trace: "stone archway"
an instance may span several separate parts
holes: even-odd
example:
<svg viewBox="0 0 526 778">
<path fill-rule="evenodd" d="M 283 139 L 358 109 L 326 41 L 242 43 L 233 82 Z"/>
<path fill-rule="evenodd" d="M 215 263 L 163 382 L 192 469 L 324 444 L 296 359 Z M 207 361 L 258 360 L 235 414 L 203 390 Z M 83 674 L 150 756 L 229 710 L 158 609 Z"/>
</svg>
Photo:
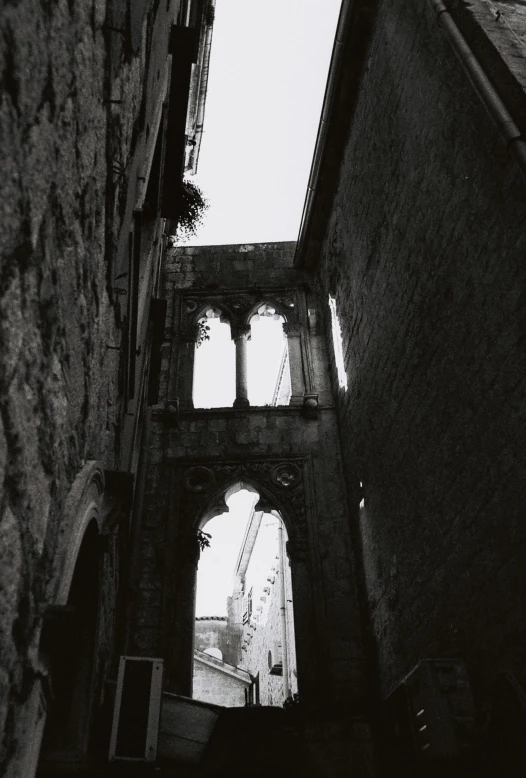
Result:
<svg viewBox="0 0 526 778">
<path fill-rule="evenodd" d="M 194 625 L 196 578 L 199 555 L 198 531 L 211 517 L 223 512 L 227 491 L 240 482 L 260 495 L 258 506 L 267 511 L 276 510 L 285 524 L 288 535 L 287 552 L 290 560 L 294 606 L 294 621 L 299 690 L 302 697 L 308 704 L 315 705 L 318 698 L 318 672 L 319 666 L 314 601 L 311 581 L 313 568 L 309 540 L 304 489 L 305 463 L 302 458 L 286 460 L 246 460 L 242 462 L 214 462 L 174 463 L 177 473 L 176 479 L 181 487 L 178 501 L 170 506 L 170 513 L 174 518 L 165 585 L 165 611 L 163 644 L 168 686 L 170 691 L 189 696 L 192 692 L 192 669 L 194 650 Z"/>
<path fill-rule="evenodd" d="M 100 587 L 99 582 L 99 539 L 103 517 L 101 509 L 105 481 L 103 469 L 97 461 L 91 461 L 86 463 L 77 476 L 66 499 L 59 546 L 54 558 L 55 566 L 49 585 L 50 602 L 44 614 L 39 646 L 40 663 L 46 682 L 47 694 L 43 695 L 39 687 L 33 696 L 40 701 L 36 728 L 39 734 L 33 741 L 24 761 L 24 775 L 32 776 L 39 761 L 39 774 L 45 774 L 46 764 L 50 765 L 57 761 L 77 761 L 85 756 L 88 749 L 93 692 L 93 678 L 97 643 Z"/>
<path fill-rule="evenodd" d="M 87 528 L 80 546 L 69 588 L 66 603 L 60 608 L 51 610 L 42 630 L 40 645 L 40 650 L 48 669 L 52 693 L 42 744 L 42 759 L 50 761 L 76 761 L 85 757 L 89 744 L 91 710 L 93 706 L 93 680 L 97 642 L 100 589 L 99 582 L 99 536 L 97 524 L 93 520 Z"/>
</svg>

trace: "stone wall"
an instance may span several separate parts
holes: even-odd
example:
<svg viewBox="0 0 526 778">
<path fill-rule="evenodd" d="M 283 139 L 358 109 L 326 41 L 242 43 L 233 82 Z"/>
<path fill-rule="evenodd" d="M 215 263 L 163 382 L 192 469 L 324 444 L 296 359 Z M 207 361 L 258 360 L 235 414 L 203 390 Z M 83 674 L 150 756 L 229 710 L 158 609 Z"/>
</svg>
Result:
<svg viewBox="0 0 526 778">
<path fill-rule="evenodd" d="M 119 265 L 119 250 L 126 255 L 132 208 L 137 189 L 137 173 L 147 154 L 150 115 L 158 98 L 157 73 L 166 58 L 170 21 L 175 20 L 180 2 L 134 20 L 140 31 L 133 47 L 126 0 L 115 0 L 108 11 L 104 0 L 88 3 L 39 3 L 24 1 L 3 7 L 0 22 L 2 40 L 0 118 L 0 257 L 0 412 L 0 733 L 0 773 L 16 776 L 25 733 L 21 714 L 40 671 L 38 652 L 42 618 L 58 587 L 62 544 L 69 529 L 65 524 L 66 500 L 77 475 L 88 460 L 96 460 L 111 471 L 130 461 L 115 433 L 122 413 L 119 377 L 120 345 L 123 341 L 122 322 L 113 287 L 113 272 Z M 106 598 L 101 605 L 101 672 L 105 674 L 114 642 L 116 543 L 111 540 L 102 567 Z M 150 59 L 152 39 L 157 51 Z"/>
<path fill-rule="evenodd" d="M 282 706 L 285 700 L 285 681 L 283 673 L 279 675 L 270 674 L 271 666 L 281 661 L 283 654 L 281 611 L 281 582 L 278 560 L 269 560 L 270 592 L 267 596 L 270 602 L 264 606 L 265 616 L 244 625 L 243 636 L 245 647 L 242 654 L 241 666 L 249 671 L 253 677 L 259 675 L 260 705 Z M 290 696 L 298 691 L 293 619 L 292 588 L 290 565 L 286 560 L 285 575 L 285 595 L 287 642 L 287 651 L 289 667 Z M 270 561 L 274 561 L 275 570 L 271 572 Z M 256 600 L 253 606 L 255 610 L 259 604 Z M 271 664 L 269 667 L 269 651 L 271 655 Z"/>
<path fill-rule="evenodd" d="M 244 289 L 248 286 L 277 286 L 287 284 L 296 285 L 301 275 L 292 267 L 296 242 L 289 242 L 254 244 L 231 244 L 215 246 L 179 246 L 168 250 L 164 270 L 164 281 L 167 299 L 171 297 L 170 293 L 176 288 L 180 290 L 192 288 L 206 290 Z"/>
<path fill-rule="evenodd" d="M 194 615 L 184 616 L 192 607 L 196 559 L 189 533 L 224 499 L 224 491 L 237 480 L 251 483 L 270 507 L 277 509 L 284 518 L 290 540 L 296 626 L 299 689 L 312 705 L 336 705 L 348 710 L 364 710 L 364 694 L 360 637 L 345 493 L 338 450 L 338 425 L 324 368 L 326 358 L 314 294 L 305 289 L 306 276 L 292 270 L 293 244 L 263 244 L 252 247 L 238 246 L 174 248 L 165 259 L 165 288 L 169 311 L 165 339 L 160 405 L 154 408 L 150 425 L 138 581 L 138 610 L 132 650 L 147 653 L 164 652 L 168 676 L 172 673 L 173 690 L 184 694 L 186 681 L 176 679 L 191 655 Z M 234 291 L 257 296 L 274 288 L 282 291 L 293 288 L 304 294 L 299 326 L 305 342 L 303 370 L 310 370 L 312 386 L 319 392 L 320 402 L 317 418 L 309 418 L 301 407 L 196 410 L 163 406 L 170 396 L 178 351 L 185 341 L 181 329 L 181 295 L 230 294 Z M 275 480 L 280 467 L 292 467 L 292 491 Z M 191 485 L 197 467 L 208 473 L 206 488 Z M 180 371 L 174 376 L 180 391 L 191 384 L 191 373 Z M 175 611 L 172 603 L 182 598 L 185 604 Z"/>
<path fill-rule="evenodd" d="M 6 45 L 2 69 L 0 165 L 3 172 L 0 183 L 1 232 L 0 325 L 2 347 L 0 357 L 0 468 L 2 495 L 0 513 L 0 730 L 5 732 L 0 758 L 0 773 L 15 748 L 13 737 L 17 712 L 30 688 L 41 615 L 65 502 L 71 484 L 85 460 L 98 458 L 111 468 L 113 461 L 112 403 L 115 396 L 116 357 L 105 345 L 114 342 L 115 329 L 106 287 L 104 214 L 106 167 L 105 149 L 106 111 L 104 104 L 104 3 L 75 5 L 22 2 L 3 9 L 0 27 Z"/>
<path fill-rule="evenodd" d="M 261 409 L 252 408 L 246 411 L 204 410 L 186 413 L 177 427 L 171 427 L 172 419 L 161 412 L 151 423 L 149 461 L 146 478 L 145 504 L 140 554 L 142 560 L 139 585 L 140 622 L 135 649 L 151 655 L 160 651 L 162 568 L 154 563 L 167 558 L 166 540 L 167 522 L 174 522 L 182 472 L 197 464 L 208 466 L 230 461 L 237 462 L 264 457 L 287 461 L 292 457 L 305 457 L 310 463 L 316 491 L 315 499 L 306 491 L 313 522 L 311 540 L 321 558 L 324 583 L 317 579 L 314 585 L 322 585 L 324 602 L 317 617 L 338 624 L 338 638 L 329 641 L 326 629 L 320 629 L 320 640 L 324 643 L 323 653 L 333 656 L 334 665 L 325 665 L 324 671 L 331 667 L 331 679 L 326 680 L 336 694 L 345 695 L 345 677 L 349 682 L 355 671 L 348 662 L 349 650 L 359 662 L 359 648 L 353 635 L 356 628 L 351 619 L 343 618 L 341 614 L 349 611 L 348 597 L 353 601 L 350 562 L 351 552 L 346 530 L 346 507 L 344 499 L 341 467 L 334 455 L 338 432 L 333 410 L 321 410 L 319 420 L 314 422 L 301 418 L 299 409 L 285 408 Z M 340 537 L 340 543 L 334 544 L 334 536 Z M 294 535 L 293 527 L 289 526 L 289 535 Z M 187 516 L 189 522 L 198 517 Z"/>
<path fill-rule="evenodd" d="M 361 536 L 364 575 L 372 633 L 369 655 L 377 654 L 383 696 L 422 658 L 429 656 L 459 656 L 465 658 L 477 698 L 483 700 L 498 670 L 509 669 L 524 683 L 525 620 L 522 605 L 526 592 L 521 552 L 526 539 L 522 510 L 525 488 L 523 473 L 524 447 L 520 432 L 524 425 L 525 327 L 525 184 L 426 4 L 387 0 L 383 1 L 344 157 L 321 259 L 322 295 L 335 294 L 341 320 L 349 388 L 338 397 L 341 438 L 355 537 Z M 359 516 L 360 481 L 365 503 Z"/>
<path fill-rule="evenodd" d="M 203 652 L 209 648 L 217 648 L 221 651 L 223 660 L 227 663 L 235 666 L 239 664 L 239 636 L 228 621 L 226 617 L 198 617 L 195 621 L 195 649 Z"/>
<path fill-rule="evenodd" d="M 245 681 L 234 668 L 215 666 L 220 662 L 207 662 L 207 658 L 203 661 L 194 658 L 193 687 L 193 698 L 198 700 L 228 707 L 241 707 L 245 705 L 245 692 L 250 686 L 250 680 L 247 676 Z"/>
</svg>

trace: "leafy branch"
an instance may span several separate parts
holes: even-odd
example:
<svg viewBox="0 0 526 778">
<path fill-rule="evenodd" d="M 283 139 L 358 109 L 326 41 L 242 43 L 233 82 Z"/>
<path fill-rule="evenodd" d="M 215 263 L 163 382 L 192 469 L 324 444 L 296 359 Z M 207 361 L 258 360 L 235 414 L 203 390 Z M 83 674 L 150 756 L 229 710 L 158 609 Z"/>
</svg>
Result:
<svg viewBox="0 0 526 778">
<path fill-rule="evenodd" d="M 210 547 L 211 534 L 204 532 L 199 528 L 197 531 L 197 538 L 201 553 L 203 551 L 205 548 Z"/>
<path fill-rule="evenodd" d="M 210 340 L 210 334 L 209 336 L 210 327 L 205 323 L 206 322 L 202 320 L 198 322 L 198 330 L 197 334 L 196 343 L 197 349 L 206 341 Z"/>
</svg>

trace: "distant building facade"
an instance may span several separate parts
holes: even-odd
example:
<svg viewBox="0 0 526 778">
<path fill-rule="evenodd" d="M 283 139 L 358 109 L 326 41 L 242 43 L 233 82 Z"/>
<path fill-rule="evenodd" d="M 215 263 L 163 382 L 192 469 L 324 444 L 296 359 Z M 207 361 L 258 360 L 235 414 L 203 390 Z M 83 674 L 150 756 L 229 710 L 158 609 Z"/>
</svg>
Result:
<svg viewBox="0 0 526 778">
<path fill-rule="evenodd" d="M 272 514 L 256 509 L 253 502 L 235 567 L 233 591 L 227 602 L 227 617 L 197 618 L 195 625 L 195 651 L 193 696 L 197 699 L 230 706 L 232 697 L 219 680 L 214 686 L 217 696 L 210 690 L 203 695 L 203 653 L 213 654 L 214 660 L 207 676 L 213 675 L 213 668 L 219 672 L 222 662 L 245 672 L 250 680 L 246 695 L 239 704 L 282 706 L 287 699 L 298 693 L 291 574 L 286 549 L 286 531 L 278 514 Z"/>
<path fill-rule="evenodd" d="M 198 700 L 228 707 L 241 706 L 246 704 L 249 691 L 252 685 L 251 675 L 245 670 L 230 665 L 221 659 L 207 652 L 201 652 L 196 650 L 194 655 L 193 698 Z"/>
<path fill-rule="evenodd" d="M 289 563 L 286 551 L 286 532 L 279 516 L 253 510 L 240 551 L 235 572 L 235 585 L 229 612 L 229 616 L 234 623 L 242 625 L 240 665 L 249 671 L 254 678 L 256 687 L 250 701 L 264 705 L 283 705 L 286 699 L 297 692 L 297 673 L 295 652 L 292 589 Z M 266 566 L 261 564 L 263 554 L 268 556 Z M 259 550 L 259 558 L 256 563 L 255 556 Z M 272 533 L 271 539 L 265 538 Z"/>
</svg>

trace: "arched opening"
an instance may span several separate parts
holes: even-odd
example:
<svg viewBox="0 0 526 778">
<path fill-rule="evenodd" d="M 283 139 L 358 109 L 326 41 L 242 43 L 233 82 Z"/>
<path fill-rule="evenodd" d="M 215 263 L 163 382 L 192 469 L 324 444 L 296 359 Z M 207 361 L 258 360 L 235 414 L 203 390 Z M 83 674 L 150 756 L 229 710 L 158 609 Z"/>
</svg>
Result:
<svg viewBox="0 0 526 778">
<path fill-rule="evenodd" d="M 58 762 L 80 761 L 86 758 L 90 743 L 91 715 L 95 699 L 94 678 L 98 623 L 99 577 L 98 529 L 95 521 L 91 521 L 85 533 L 77 559 L 66 606 L 51 608 L 44 624 L 40 644 L 41 654 L 49 673 L 51 693 L 41 752 L 39 775 L 47 775 L 46 766 Z"/>
<path fill-rule="evenodd" d="M 198 331 L 195 348 L 193 383 L 193 403 L 195 408 L 207 408 L 228 407 L 232 406 L 236 395 L 235 364 L 235 348 L 231 336 L 230 324 L 222 318 L 221 310 L 209 306 L 198 320 Z"/>
<path fill-rule="evenodd" d="M 257 311 L 250 319 L 250 339 L 247 345 L 248 371 L 248 398 L 251 405 L 256 406 L 269 406 L 289 405 L 291 396 L 291 382 L 287 338 L 283 327 L 285 320 L 270 303 L 264 303 L 258 307 Z"/>
<path fill-rule="evenodd" d="M 211 517 L 204 526 L 210 537 L 210 545 L 202 552 L 198 566 L 197 583 L 193 693 L 195 699 L 227 706 L 258 705 L 281 706 L 298 691 L 291 572 L 286 550 L 287 534 L 284 523 L 278 511 L 259 505 L 259 494 L 244 484 L 238 484 L 226 492 L 225 499 L 228 510 Z"/>
</svg>

